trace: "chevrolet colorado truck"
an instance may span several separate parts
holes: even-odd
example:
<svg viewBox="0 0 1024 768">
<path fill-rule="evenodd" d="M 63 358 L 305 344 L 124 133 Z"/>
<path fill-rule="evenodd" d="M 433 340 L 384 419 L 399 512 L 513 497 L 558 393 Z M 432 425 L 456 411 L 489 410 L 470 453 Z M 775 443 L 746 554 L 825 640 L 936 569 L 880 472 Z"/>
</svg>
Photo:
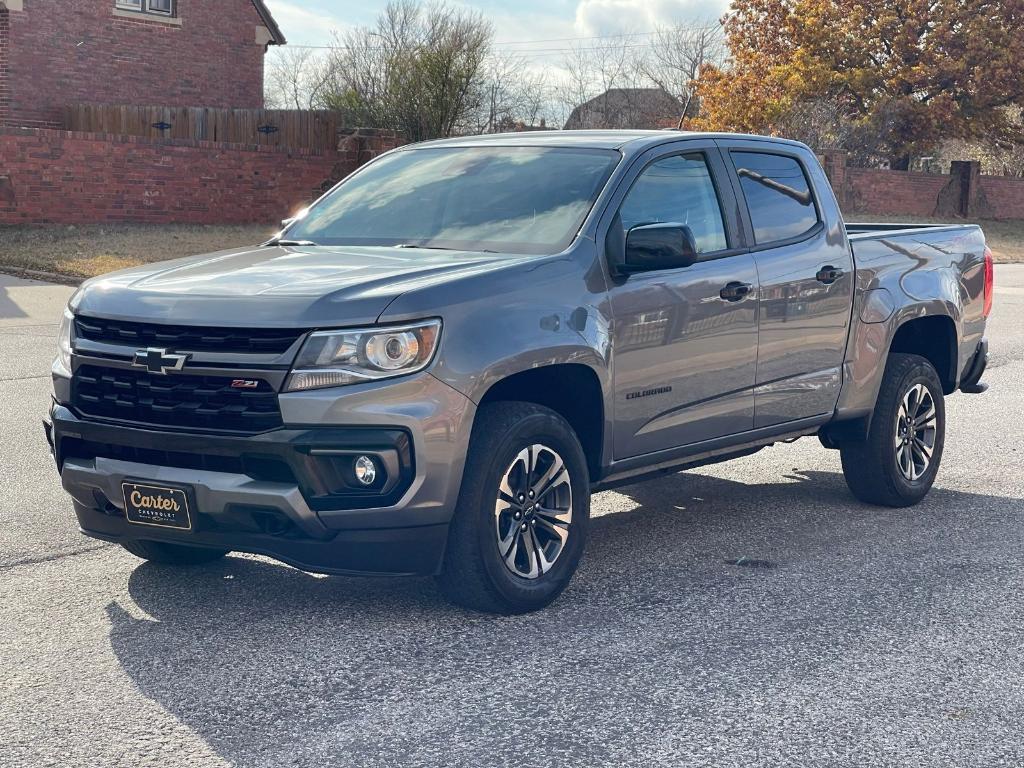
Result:
<svg viewBox="0 0 1024 768">
<path fill-rule="evenodd" d="M 816 434 L 826 448 L 839 450 L 848 487 L 863 502 L 898 507 L 918 503 L 933 485 L 943 452 L 946 395 L 979 391 L 988 355 L 984 331 L 992 300 L 992 259 L 978 226 L 845 225 L 826 176 L 806 145 L 779 139 L 725 134 L 581 131 L 457 138 L 401 147 L 363 166 L 260 246 L 133 268 L 87 281 L 69 302 L 61 326 L 47 434 L 83 533 L 157 562 L 194 565 L 236 551 L 262 554 L 315 573 L 434 575 L 449 598 L 471 608 L 512 614 L 544 607 L 568 585 L 585 548 L 591 492 L 663 473 L 750 454 L 773 443 Z"/>
</svg>

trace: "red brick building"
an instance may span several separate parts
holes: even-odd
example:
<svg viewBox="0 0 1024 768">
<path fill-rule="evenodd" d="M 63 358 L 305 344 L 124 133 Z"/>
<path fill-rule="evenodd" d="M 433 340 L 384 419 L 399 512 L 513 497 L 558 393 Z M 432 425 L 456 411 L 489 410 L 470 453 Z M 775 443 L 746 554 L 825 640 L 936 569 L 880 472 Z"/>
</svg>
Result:
<svg viewBox="0 0 1024 768">
<path fill-rule="evenodd" d="M 264 60 L 267 46 L 286 42 L 262 0 L 0 0 L 0 126 L 59 127 L 63 106 L 74 103 L 139 104 L 233 108 L 262 108 Z"/>
</svg>

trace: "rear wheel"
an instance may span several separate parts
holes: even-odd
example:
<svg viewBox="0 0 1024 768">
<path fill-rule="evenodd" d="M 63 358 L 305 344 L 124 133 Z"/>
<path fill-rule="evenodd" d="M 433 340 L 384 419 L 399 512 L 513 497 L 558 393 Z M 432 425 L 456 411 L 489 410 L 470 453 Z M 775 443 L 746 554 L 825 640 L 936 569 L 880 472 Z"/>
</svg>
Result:
<svg viewBox="0 0 1024 768">
<path fill-rule="evenodd" d="M 861 441 L 844 441 L 840 446 L 843 470 L 848 486 L 857 498 L 868 503 L 894 507 L 910 506 L 922 500 L 931 488 L 938 470 L 944 446 L 945 415 L 943 389 L 935 369 L 928 360 L 917 355 L 893 353 L 889 357 L 867 438 Z"/>
<path fill-rule="evenodd" d="M 504 614 L 529 612 L 548 605 L 565 589 L 577 567 L 583 551 L 589 514 L 589 479 L 584 453 L 570 425 L 552 410 L 528 403 L 501 402 L 483 406 L 476 419 L 457 509 L 454 516 L 439 585 L 450 600 L 470 608 Z"/>
<path fill-rule="evenodd" d="M 137 557 L 156 563 L 176 565 L 191 565 L 211 562 L 221 558 L 228 554 L 228 550 L 197 547 L 142 540 L 134 540 L 120 543 L 123 548 Z"/>
</svg>

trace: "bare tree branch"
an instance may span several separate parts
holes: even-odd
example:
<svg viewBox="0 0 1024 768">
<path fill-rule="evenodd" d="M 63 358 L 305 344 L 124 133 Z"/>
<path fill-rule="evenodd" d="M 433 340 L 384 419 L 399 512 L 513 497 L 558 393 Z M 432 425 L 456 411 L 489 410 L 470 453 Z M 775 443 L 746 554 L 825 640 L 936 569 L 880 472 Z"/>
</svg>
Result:
<svg viewBox="0 0 1024 768">
<path fill-rule="evenodd" d="M 441 4 L 425 5 L 415 0 L 394 0 L 385 7 L 374 28 L 358 28 L 341 36 L 332 52 L 320 96 L 323 106 L 344 111 L 352 123 L 368 127 L 398 128 L 412 141 L 452 135 L 458 128 L 472 122 L 471 116 L 479 109 L 486 64 L 492 48 L 493 28 L 479 13 L 454 8 Z"/>
</svg>

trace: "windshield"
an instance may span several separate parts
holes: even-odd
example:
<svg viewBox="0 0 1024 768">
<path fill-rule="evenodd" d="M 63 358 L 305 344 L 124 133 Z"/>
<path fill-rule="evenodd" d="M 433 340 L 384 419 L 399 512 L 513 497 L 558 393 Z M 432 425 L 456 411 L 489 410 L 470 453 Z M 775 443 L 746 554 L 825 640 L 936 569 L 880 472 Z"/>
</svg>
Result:
<svg viewBox="0 0 1024 768">
<path fill-rule="evenodd" d="M 524 254 L 545 254 L 561 252 L 571 243 L 620 156 L 611 150 L 531 147 L 443 147 L 399 151 L 372 163 L 311 208 L 306 217 L 287 230 L 286 240 L 322 245 L 368 245 L 422 247 Z"/>
</svg>

